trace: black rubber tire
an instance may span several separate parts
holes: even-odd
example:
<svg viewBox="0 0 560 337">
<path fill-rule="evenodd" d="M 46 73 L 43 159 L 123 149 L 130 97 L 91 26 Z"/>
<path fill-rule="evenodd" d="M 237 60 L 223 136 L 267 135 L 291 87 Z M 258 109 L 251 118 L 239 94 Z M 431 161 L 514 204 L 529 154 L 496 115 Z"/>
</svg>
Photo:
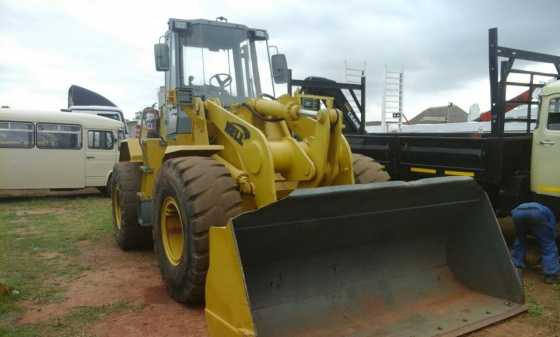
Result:
<svg viewBox="0 0 560 337">
<path fill-rule="evenodd" d="M 353 153 L 352 156 L 353 167 L 355 183 L 358 184 L 362 184 L 376 182 L 381 182 L 390 180 L 390 175 L 385 171 L 384 166 L 375 161 L 373 158 L 359 154 Z"/>
<path fill-rule="evenodd" d="M 112 183 L 112 174 L 111 174 L 108 179 L 106 186 L 102 187 L 97 187 L 98 191 L 105 197 L 111 197 Z"/>
<path fill-rule="evenodd" d="M 105 192 L 108 197 L 110 197 L 112 192 L 113 176 L 113 174 L 111 173 L 108 178 L 106 185 Z"/>
<path fill-rule="evenodd" d="M 225 226 L 230 219 L 241 212 L 241 197 L 237 184 L 228 171 L 222 164 L 208 157 L 184 157 L 167 160 L 163 165 L 158 176 L 154 198 L 153 226 L 154 248 L 163 279 L 172 298 L 181 303 L 200 304 L 204 302 L 206 276 L 209 264 L 209 227 L 214 226 Z M 183 223 L 183 237 L 186 247 L 177 265 L 173 265 L 168 259 L 163 247 L 160 218 L 162 204 L 168 196 L 174 198 L 178 205 L 179 213 Z"/>
<path fill-rule="evenodd" d="M 108 188 L 106 187 L 97 187 L 97 189 L 102 196 L 105 197 L 109 197 L 110 195 L 109 191 L 108 193 Z"/>
<path fill-rule="evenodd" d="M 118 194 L 118 202 L 120 206 L 120 216 L 121 222 L 120 229 L 117 223 L 116 212 L 115 207 L 112 207 L 113 228 L 113 235 L 119 247 L 123 250 L 145 249 L 152 247 L 152 235 L 150 227 L 143 227 L 138 224 L 138 198 L 137 193 L 140 189 L 141 172 L 137 163 L 125 162 L 119 162 L 114 165 L 111 181 L 111 190 Z M 115 196 L 111 195 L 113 205 Z"/>
</svg>

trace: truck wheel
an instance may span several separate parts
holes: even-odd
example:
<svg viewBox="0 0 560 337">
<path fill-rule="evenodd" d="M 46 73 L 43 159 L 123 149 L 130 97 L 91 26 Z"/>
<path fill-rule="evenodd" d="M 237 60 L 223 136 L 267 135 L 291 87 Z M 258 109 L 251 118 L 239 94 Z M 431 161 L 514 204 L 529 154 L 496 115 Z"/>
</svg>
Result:
<svg viewBox="0 0 560 337">
<path fill-rule="evenodd" d="M 137 193 L 140 188 L 141 173 L 137 164 L 128 162 L 120 162 L 115 164 L 111 180 L 112 217 L 113 219 L 113 235 L 119 247 L 123 250 L 128 250 L 146 248 L 150 247 L 152 243 L 151 231 L 149 227 L 143 227 L 138 224 L 138 209 L 138 200 Z"/>
<path fill-rule="evenodd" d="M 240 213 L 241 196 L 236 183 L 224 166 L 211 158 L 203 157 L 185 157 L 167 160 L 161 168 L 157 182 L 154 198 L 153 231 L 155 251 L 163 279 L 172 298 L 179 302 L 197 304 L 204 302 L 206 276 L 209 264 L 209 227 L 214 226 L 225 226 L 229 219 Z"/>
<path fill-rule="evenodd" d="M 358 184 L 362 184 L 376 182 L 381 182 L 390 180 L 390 175 L 385 171 L 383 166 L 377 162 L 372 158 L 359 154 L 353 153 L 352 157 L 354 176 L 355 182 Z"/>
</svg>

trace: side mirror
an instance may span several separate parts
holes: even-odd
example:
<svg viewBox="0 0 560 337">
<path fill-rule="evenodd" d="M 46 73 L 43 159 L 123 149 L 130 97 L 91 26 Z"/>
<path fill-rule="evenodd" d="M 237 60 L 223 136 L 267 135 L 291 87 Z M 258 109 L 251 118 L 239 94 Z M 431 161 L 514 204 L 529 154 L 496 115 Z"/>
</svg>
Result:
<svg viewBox="0 0 560 337">
<path fill-rule="evenodd" d="M 288 67 L 286 57 L 284 54 L 276 54 L 271 56 L 271 63 L 274 82 L 278 84 L 287 83 L 288 79 Z"/>
<path fill-rule="evenodd" d="M 155 63 L 157 72 L 158 71 L 168 71 L 170 67 L 170 63 L 169 48 L 167 44 L 166 44 L 159 43 L 154 45 Z"/>
</svg>

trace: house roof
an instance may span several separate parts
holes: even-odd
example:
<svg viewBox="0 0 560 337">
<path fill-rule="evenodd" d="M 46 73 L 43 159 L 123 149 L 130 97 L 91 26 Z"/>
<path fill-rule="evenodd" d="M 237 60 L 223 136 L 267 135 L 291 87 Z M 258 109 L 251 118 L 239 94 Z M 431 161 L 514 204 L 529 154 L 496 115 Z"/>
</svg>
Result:
<svg viewBox="0 0 560 337">
<path fill-rule="evenodd" d="M 468 114 L 463 110 L 459 107 L 451 103 L 445 106 L 431 107 L 423 111 L 419 114 L 410 120 L 408 124 L 426 124 L 447 123 L 451 123 L 466 122 L 468 118 Z"/>
</svg>

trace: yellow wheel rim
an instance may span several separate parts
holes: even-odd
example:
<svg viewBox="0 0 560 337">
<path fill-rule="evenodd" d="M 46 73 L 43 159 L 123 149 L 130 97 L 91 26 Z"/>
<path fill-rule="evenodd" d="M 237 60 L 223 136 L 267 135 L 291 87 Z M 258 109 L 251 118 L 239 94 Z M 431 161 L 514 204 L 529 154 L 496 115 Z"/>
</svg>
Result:
<svg viewBox="0 0 560 337">
<path fill-rule="evenodd" d="M 119 230 L 121 229 L 122 219 L 120 204 L 119 190 L 117 188 L 115 185 L 111 193 L 112 205 L 114 212 L 113 216 L 117 227 Z"/>
<path fill-rule="evenodd" d="M 183 226 L 179 208 L 175 199 L 171 197 L 167 197 L 164 201 L 161 208 L 160 217 L 161 236 L 164 250 L 168 260 L 171 264 L 175 266 L 179 264 L 183 255 L 184 247 L 184 241 Z"/>
</svg>

